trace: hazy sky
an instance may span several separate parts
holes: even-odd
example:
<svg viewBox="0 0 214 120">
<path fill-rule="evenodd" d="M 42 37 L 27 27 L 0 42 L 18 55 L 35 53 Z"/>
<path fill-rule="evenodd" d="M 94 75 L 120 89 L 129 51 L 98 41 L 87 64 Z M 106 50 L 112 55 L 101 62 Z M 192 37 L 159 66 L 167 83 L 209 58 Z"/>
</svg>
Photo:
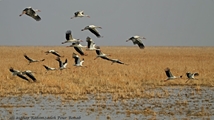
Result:
<svg viewBox="0 0 214 120">
<path fill-rule="evenodd" d="M 133 46 L 133 42 L 124 42 L 133 35 L 138 35 L 146 37 L 147 39 L 143 41 L 146 46 L 214 46 L 214 0 L 2 0 L 0 3 L 0 37 L 1 45 L 50 45 L 65 46 L 60 43 L 65 40 L 65 33 L 67 30 L 71 30 L 74 38 L 77 38 L 85 40 L 87 36 L 91 37 L 97 45 L 104 46 Z M 31 18 L 25 15 L 19 17 L 23 9 L 28 6 L 32 6 L 32 8 L 41 10 L 39 14 L 42 20 L 38 22 Z M 97 29 L 104 38 L 96 38 L 93 34 L 88 31 L 81 31 L 81 29 L 90 24 L 100 26 L 104 29 Z M 77 10 L 84 10 L 85 14 L 90 15 L 91 18 L 80 18 L 70 19 Z M 87 45 L 84 41 L 83 45 Z"/>
</svg>

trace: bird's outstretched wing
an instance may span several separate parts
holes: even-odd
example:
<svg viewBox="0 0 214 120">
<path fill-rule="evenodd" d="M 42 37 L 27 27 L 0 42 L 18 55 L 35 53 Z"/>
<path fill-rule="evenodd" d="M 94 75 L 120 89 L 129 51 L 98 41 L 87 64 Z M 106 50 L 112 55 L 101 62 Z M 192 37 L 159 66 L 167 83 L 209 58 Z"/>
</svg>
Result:
<svg viewBox="0 0 214 120">
<path fill-rule="evenodd" d="M 59 67 L 62 67 L 63 65 L 63 64 L 59 57 L 55 59 L 59 62 Z"/>
<path fill-rule="evenodd" d="M 42 66 L 44 66 L 46 70 L 50 70 L 50 68 L 48 66 L 44 65 Z"/>
<path fill-rule="evenodd" d="M 83 48 L 78 47 L 74 47 L 75 50 L 81 55 L 85 55 L 85 54 L 82 49 Z"/>
<path fill-rule="evenodd" d="M 20 73 L 18 73 L 17 76 L 29 82 L 29 79 Z"/>
<path fill-rule="evenodd" d="M 74 13 L 75 17 L 77 17 L 79 13 L 79 11 L 78 11 Z"/>
<path fill-rule="evenodd" d="M 40 21 L 41 19 L 41 17 L 36 13 L 31 17 L 33 18 L 37 21 Z"/>
<path fill-rule="evenodd" d="M 31 17 L 37 21 L 40 21 L 41 19 L 41 17 L 31 8 L 27 8 L 25 9 L 26 15 L 27 15 Z"/>
<path fill-rule="evenodd" d="M 57 57 L 61 57 L 62 56 L 58 54 L 60 53 L 54 52 L 51 53 L 57 56 Z"/>
<path fill-rule="evenodd" d="M 68 40 L 72 39 L 71 29 L 70 31 L 69 29 L 66 33 L 65 38 L 66 36 L 66 40 Z"/>
<path fill-rule="evenodd" d="M 111 59 L 106 56 L 101 56 L 102 59 L 111 61 Z"/>
<path fill-rule="evenodd" d="M 101 36 L 95 28 L 89 28 L 88 30 L 97 36 L 98 38 L 101 37 Z"/>
<path fill-rule="evenodd" d="M 36 78 L 34 77 L 32 73 L 28 72 L 24 73 L 35 82 L 36 82 Z"/>
<path fill-rule="evenodd" d="M 30 58 L 29 58 L 25 53 L 24 56 L 27 60 L 32 61 L 34 60 Z"/>
<path fill-rule="evenodd" d="M 168 77 L 172 77 L 173 76 L 169 68 L 167 68 L 166 67 L 165 72 L 167 76 Z"/>
<path fill-rule="evenodd" d="M 136 42 L 138 45 L 140 49 L 144 49 L 145 47 L 143 43 L 141 42 L 143 41 L 136 41 Z"/>
</svg>

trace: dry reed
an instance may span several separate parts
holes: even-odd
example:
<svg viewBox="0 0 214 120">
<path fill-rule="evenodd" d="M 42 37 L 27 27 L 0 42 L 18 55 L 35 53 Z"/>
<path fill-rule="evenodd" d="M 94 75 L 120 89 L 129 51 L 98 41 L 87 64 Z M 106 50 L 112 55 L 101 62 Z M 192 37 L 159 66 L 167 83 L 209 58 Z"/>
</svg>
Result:
<svg viewBox="0 0 214 120">
<path fill-rule="evenodd" d="M 25 46 L 21 47 L 17 46 L 1 46 L 0 49 L 1 57 L 0 61 L 1 66 L 0 81 L 0 96 L 31 94 L 29 95 L 38 94 L 52 94 L 61 95 L 70 100 L 87 99 L 86 94 L 109 93 L 114 93 L 113 100 L 148 96 L 152 97 L 155 94 L 144 92 L 144 88 L 148 87 L 167 86 L 176 85 L 181 86 L 188 85 L 200 87 L 201 86 L 214 86 L 214 47 L 147 47 L 143 50 L 136 47 L 101 47 L 102 51 L 107 54 L 111 54 L 110 58 L 114 58 L 118 59 L 130 65 L 115 64 L 111 65 L 111 62 L 99 58 L 95 60 L 96 55 L 95 51 L 86 51 L 89 56 L 79 56 L 85 59 L 84 65 L 88 67 L 77 67 L 73 66 L 74 60 L 71 53 L 75 52 L 73 48 L 69 48 L 56 46 L 51 47 L 49 46 Z M 68 67 L 69 69 L 53 71 L 46 71 L 42 65 L 44 64 L 53 67 L 58 67 L 58 62 L 54 59 L 56 58 L 53 54 L 46 55 L 44 52 L 51 49 L 57 50 L 60 54 L 65 56 L 61 60 L 68 59 Z M 9 71 L 10 67 L 20 70 L 30 70 L 36 72 L 35 77 L 39 80 L 35 83 L 30 83 L 12 75 Z M 164 70 L 167 67 L 171 68 L 172 73 L 177 76 L 183 75 L 183 78 L 174 80 L 175 81 L 161 82 L 166 79 L 166 76 Z M 197 76 L 198 80 L 191 80 L 186 83 L 186 72 L 197 72 L 201 75 Z M 28 65 L 28 61 L 22 56 L 25 54 L 35 59 L 45 59 L 45 61 Z"/>
</svg>

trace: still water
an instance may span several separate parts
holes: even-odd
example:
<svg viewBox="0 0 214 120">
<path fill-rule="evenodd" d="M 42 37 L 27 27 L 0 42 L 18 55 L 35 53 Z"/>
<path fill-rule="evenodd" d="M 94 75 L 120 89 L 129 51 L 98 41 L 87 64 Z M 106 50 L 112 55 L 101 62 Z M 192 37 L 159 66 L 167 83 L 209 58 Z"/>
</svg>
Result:
<svg viewBox="0 0 214 120">
<path fill-rule="evenodd" d="M 160 87 L 148 89 L 147 88 L 144 92 L 149 95 L 141 98 L 125 99 L 112 100 L 112 94 L 102 93 L 95 95 L 88 95 L 88 100 L 65 100 L 59 96 L 53 95 L 36 95 L 34 96 L 24 95 L 20 97 L 16 96 L 11 96 L 0 98 L 0 115 L 2 120 L 8 120 L 6 119 L 15 120 L 40 120 L 44 119 L 51 120 L 61 119 L 68 120 L 99 120 L 103 119 L 114 120 L 122 120 L 163 119 L 214 119 L 214 87 L 200 87 L 200 89 L 196 89 L 195 87 L 187 86 L 178 86 L 174 87 Z M 97 97 L 103 98 L 105 99 L 97 99 Z"/>
</svg>

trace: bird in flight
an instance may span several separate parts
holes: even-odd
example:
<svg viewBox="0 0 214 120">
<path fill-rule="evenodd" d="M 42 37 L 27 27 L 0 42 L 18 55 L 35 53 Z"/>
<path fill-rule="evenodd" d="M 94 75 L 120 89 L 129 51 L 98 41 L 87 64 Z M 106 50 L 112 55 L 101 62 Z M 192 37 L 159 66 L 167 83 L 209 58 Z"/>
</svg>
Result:
<svg viewBox="0 0 214 120">
<path fill-rule="evenodd" d="M 112 60 L 112 64 L 115 63 L 126 65 L 129 65 L 123 62 L 118 59 L 110 59 L 111 62 Z"/>
<path fill-rule="evenodd" d="M 64 57 L 60 55 L 57 51 L 53 50 L 49 50 L 45 52 L 46 54 L 46 55 L 50 53 L 51 53 L 56 56 L 59 57 Z"/>
<path fill-rule="evenodd" d="M 55 68 L 53 68 L 46 65 L 43 65 L 44 67 L 47 71 L 52 71 L 57 69 Z"/>
<path fill-rule="evenodd" d="M 74 47 L 74 48 L 79 54 L 83 56 L 83 55 L 86 56 L 88 55 L 83 51 L 83 49 L 81 48 L 86 47 L 86 46 L 81 45 L 80 42 L 76 42 L 72 43 L 72 45 L 66 47 Z"/>
<path fill-rule="evenodd" d="M 102 27 L 93 25 L 88 25 L 90 26 L 87 26 L 80 31 L 88 30 L 94 34 L 95 35 L 97 35 L 95 36 L 99 38 L 104 36 L 99 35 L 101 34 L 95 29 L 98 28 L 102 29 Z"/>
<path fill-rule="evenodd" d="M 43 61 L 46 59 L 39 60 L 36 60 L 29 57 L 25 54 L 24 55 L 24 56 L 29 62 L 28 66 L 30 63 Z"/>
<path fill-rule="evenodd" d="M 81 67 L 83 66 L 84 59 L 84 57 L 81 61 L 79 57 L 76 53 L 73 53 L 72 56 L 74 58 L 74 62 L 75 62 L 74 66 Z"/>
<path fill-rule="evenodd" d="M 62 62 L 59 57 L 55 59 L 59 62 L 59 69 L 61 70 L 65 69 L 68 63 L 67 64 L 67 60 L 66 58 L 65 62 Z"/>
<path fill-rule="evenodd" d="M 136 35 L 137 36 L 134 36 L 130 38 L 127 40 L 125 41 L 127 42 L 131 40 L 135 46 L 136 43 L 138 45 L 140 49 L 144 49 L 145 47 L 141 39 L 147 39 L 145 37 L 141 37 Z"/>
<path fill-rule="evenodd" d="M 167 67 L 165 70 L 166 76 L 168 77 L 165 81 L 165 82 L 169 80 L 172 80 L 178 78 L 182 78 L 182 76 L 174 76 L 171 72 L 169 68 Z"/>
<path fill-rule="evenodd" d="M 96 45 L 90 37 L 88 37 L 86 38 L 87 46 L 86 50 L 90 51 L 95 50 L 96 50 Z"/>
<path fill-rule="evenodd" d="M 21 15 L 25 14 L 31 17 L 37 21 L 40 21 L 41 19 L 41 17 L 35 12 L 41 12 L 41 11 L 37 9 L 33 9 L 32 7 L 28 7 L 26 8 L 25 8 L 19 16 L 23 16 Z"/>
<path fill-rule="evenodd" d="M 31 81 L 32 79 L 35 83 L 37 80 L 33 74 L 32 75 L 33 72 L 29 70 L 27 70 L 21 73 L 24 75 L 27 75 L 30 79 L 31 77 Z"/>
<path fill-rule="evenodd" d="M 62 44 L 68 43 L 79 42 L 84 42 L 82 40 L 73 38 L 71 30 L 67 30 L 65 34 L 66 41 L 62 42 Z"/>
<path fill-rule="evenodd" d="M 190 80 L 196 79 L 195 76 L 199 76 L 199 73 L 192 73 L 188 72 L 186 73 L 188 80 L 187 79 L 186 83 Z"/>
<path fill-rule="evenodd" d="M 99 46 L 96 46 L 96 53 L 97 55 L 95 59 L 94 57 L 94 60 L 100 57 L 101 58 L 105 60 L 112 60 L 106 56 L 110 56 L 110 55 L 102 53 L 102 52 Z"/>
<path fill-rule="evenodd" d="M 28 70 L 27 70 L 23 72 L 22 72 L 18 70 L 16 70 L 11 67 L 9 70 L 14 76 L 17 76 L 29 82 L 31 81 L 26 77 L 27 76 L 31 79 L 35 82 L 36 82 L 36 79 L 32 73 L 34 73 L 32 71 Z M 24 76 L 25 74 L 26 76 Z"/>
<path fill-rule="evenodd" d="M 82 17 L 86 17 L 90 18 L 90 16 L 89 15 L 85 15 L 84 12 L 85 11 L 78 11 L 76 12 L 75 12 L 73 17 L 71 17 L 71 19 L 79 17 L 82 18 Z"/>
<path fill-rule="evenodd" d="M 14 68 L 10 67 L 9 70 L 13 75 L 13 76 L 17 76 L 29 82 L 29 79 L 23 75 L 21 71 L 13 69 Z"/>
</svg>

